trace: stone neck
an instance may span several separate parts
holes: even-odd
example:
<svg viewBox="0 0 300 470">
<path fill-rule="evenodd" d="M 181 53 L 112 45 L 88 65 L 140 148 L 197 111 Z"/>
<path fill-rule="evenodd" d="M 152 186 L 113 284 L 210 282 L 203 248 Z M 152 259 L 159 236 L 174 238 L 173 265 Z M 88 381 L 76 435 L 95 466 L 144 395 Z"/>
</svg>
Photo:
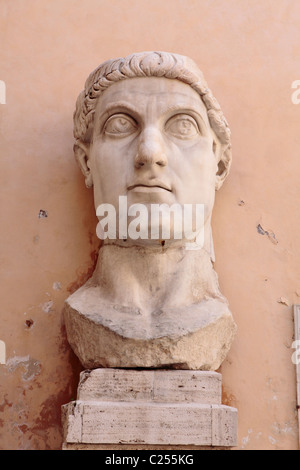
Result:
<svg viewBox="0 0 300 470">
<path fill-rule="evenodd" d="M 121 247 L 117 245 L 105 245 L 100 248 L 98 262 L 92 279 L 93 283 L 99 286 L 101 298 L 116 304 L 140 309 L 145 312 L 150 312 L 160 308 L 176 308 L 198 303 L 205 299 L 214 298 L 223 298 L 219 290 L 217 276 L 213 268 L 210 255 L 206 250 L 187 250 L 182 247 L 164 247 L 158 248 L 133 246 L 127 247 Z"/>
</svg>

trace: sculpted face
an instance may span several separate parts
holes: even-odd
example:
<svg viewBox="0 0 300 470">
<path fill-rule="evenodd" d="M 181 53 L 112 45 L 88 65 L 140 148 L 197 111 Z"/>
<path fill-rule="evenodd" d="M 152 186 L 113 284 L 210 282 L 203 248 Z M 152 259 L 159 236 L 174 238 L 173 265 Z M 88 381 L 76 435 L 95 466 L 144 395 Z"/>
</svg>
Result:
<svg viewBox="0 0 300 470">
<path fill-rule="evenodd" d="M 104 203 L 112 204 L 117 210 L 120 196 L 127 196 L 128 206 L 136 203 L 151 204 L 204 204 L 205 222 L 209 221 L 214 202 L 216 173 L 218 163 L 215 153 L 215 139 L 208 121 L 206 109 L 198 93 L 185 83 L 160 77 L 145 77 L 128 79 L 114 83 L 100 96 L 96 108 L 92 140 L 88 152 L 88 165 L 91 171 L 94 189 L 95 208 Z"/>
</svg>

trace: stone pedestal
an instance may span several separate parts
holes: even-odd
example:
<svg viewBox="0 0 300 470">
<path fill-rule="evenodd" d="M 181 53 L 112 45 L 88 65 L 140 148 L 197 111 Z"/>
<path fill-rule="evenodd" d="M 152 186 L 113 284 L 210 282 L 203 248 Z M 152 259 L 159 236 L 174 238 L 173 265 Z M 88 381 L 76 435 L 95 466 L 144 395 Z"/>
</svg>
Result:
<svg viewBox="0 0 300 470">
<path fill-rule="evenodd" d="M 113 369 L 96 369 L 82 372 L 78 389 L 77 400 L 62 406 L 64 437 L 63 449 L 136 449 L 175 448 L 173 449 L 212 447 L 234 447 L 237 442 L 237 409 L 221 405 L 221 375 L 215 372 L 180 370 L 135 370 Z"/>
</svg>

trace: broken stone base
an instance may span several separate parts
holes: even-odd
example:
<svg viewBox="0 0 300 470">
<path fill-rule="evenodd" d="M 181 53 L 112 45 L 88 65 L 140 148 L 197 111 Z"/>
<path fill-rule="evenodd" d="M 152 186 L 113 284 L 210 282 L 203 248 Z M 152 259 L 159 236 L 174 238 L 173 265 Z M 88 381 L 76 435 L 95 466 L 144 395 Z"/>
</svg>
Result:
<svg viewBox="0 0 300 470">
<path fill-rule="evenodd" d="M 193 448 L 232 447 L 237 445 L 237 409 L 221 404 L 221 375 L 215 372 L 180 370 L 146 370 L 97 369 L 82 372 L 78 389 L 77 400 L 64 405 L 62 409 L 64 436 L 63 449 L 100 449 L 127 449 L 184 448 L 189 445 Z"/>
<path fill-rule="evenodd" d="M 236 332 L 236 325 L 226 302 L 215 298 L 204 300 L 198 304 L 194 304 L 189 307 L 157 311 L 149 316 L 135 313 L 129 309 L 103 302 L 99 305 L 99 296 L 97 288 L 83 286 L 68 298 L 65 304 L 64 317 L 68 341 L 85 369 L 106 368 L 166 368 L 213 371 L 219 368 L 226 356 L 230 348 Z"/>
</svg>

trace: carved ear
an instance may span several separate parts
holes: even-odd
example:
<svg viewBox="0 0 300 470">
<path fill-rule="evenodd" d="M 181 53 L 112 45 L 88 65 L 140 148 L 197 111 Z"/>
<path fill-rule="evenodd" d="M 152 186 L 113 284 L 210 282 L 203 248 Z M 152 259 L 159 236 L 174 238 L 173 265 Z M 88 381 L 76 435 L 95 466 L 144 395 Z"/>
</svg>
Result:
<svg viewBox="0 0 300 470">
<path fill-rule="evenodd" d="M 93 185 L 92 173 L 91 173 L 89 161 L 89 148 L 88 144 L 85 144 L 78 140 L 77 140 L 73 147 L 74 151 L 75 157 L 83 174 L 85 178 L 85 183 L 87 188 L 91 188 Z"/>
<path fill-rule="evenodd" d="M 215 188 L 216 190 L 220 189 L 223 183 L 228 175 L 230 169 L 231 163 L 231 145 L 225 145 L 220 142 L 218 138 L 214 138 L 213 149 L 215 154 L 217 163 L 216 182 Z"/>
</svg>

